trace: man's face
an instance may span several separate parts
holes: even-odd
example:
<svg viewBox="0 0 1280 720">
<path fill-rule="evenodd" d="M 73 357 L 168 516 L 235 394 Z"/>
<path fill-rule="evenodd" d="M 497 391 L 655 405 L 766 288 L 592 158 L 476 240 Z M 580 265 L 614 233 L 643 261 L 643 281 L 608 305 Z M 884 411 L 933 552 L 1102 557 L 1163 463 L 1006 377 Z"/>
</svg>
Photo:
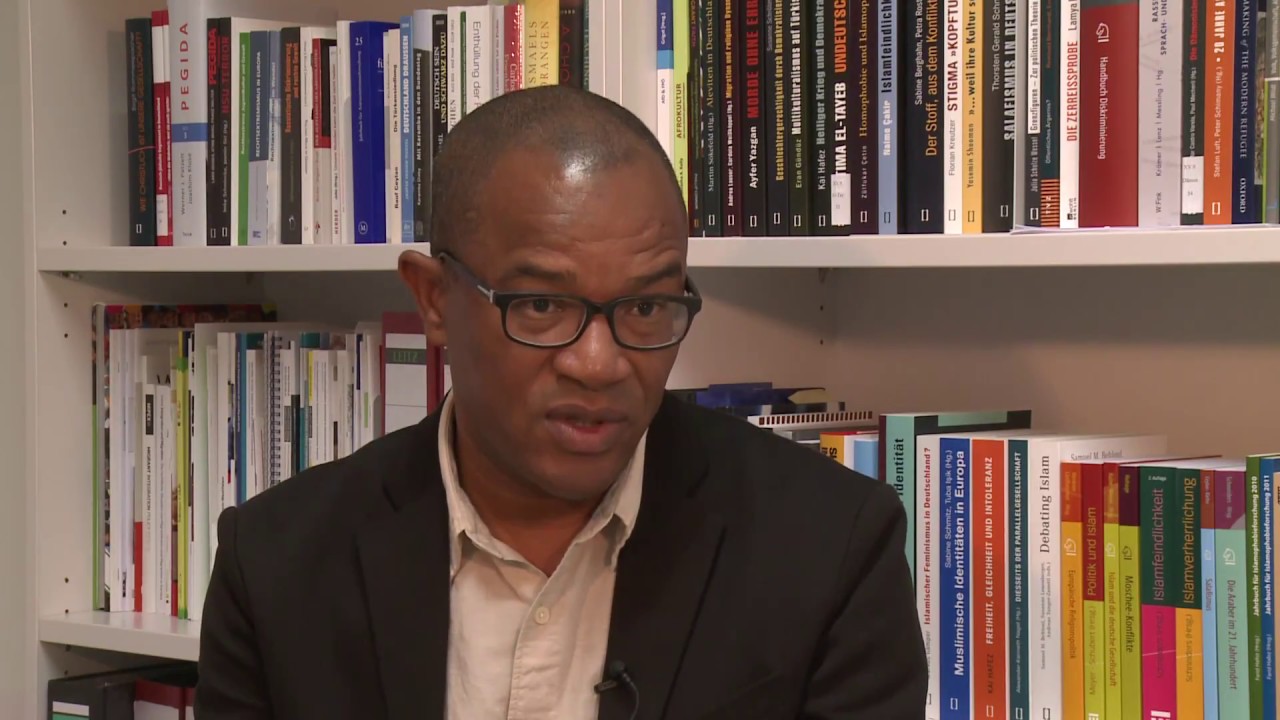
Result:
<svg viewBox="0 0 1280 720">
<path fill-rule="evenodd" d="M 536 492 L 568 500 L 585 500 L 599 495 L 620 475 L 659 405 L 678 350 L 637 351 L 618 346 L 604 317 L 594 316 L 577 343 L 558 349 L 532 348 L 513 342 L 504 333 L 499 309 L 445 261 L 444 317 L 459 427 L 492 466 Z M 625 295 L 656 293 L 679 295 L 683 293 L 687 238 L 686 215 L 656 159 L 643 158 L 602 171 L 588 171 L 571 163 L 558 163 L 550 153 L 515 151 L 497 163 L 478 202 L 473 235 L 456 238 L 452 253 L 495 291 L 527 291 L 575 294 L 600 303 Z"/>
</svg>

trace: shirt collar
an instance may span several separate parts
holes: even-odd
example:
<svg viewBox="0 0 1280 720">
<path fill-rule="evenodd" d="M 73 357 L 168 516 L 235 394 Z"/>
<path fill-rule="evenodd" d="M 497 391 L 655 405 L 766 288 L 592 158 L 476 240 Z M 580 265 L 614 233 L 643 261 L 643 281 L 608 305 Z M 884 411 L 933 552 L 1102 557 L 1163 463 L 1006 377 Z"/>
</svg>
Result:
<svg viewBox="0 0 1280 720">
<path fill-rule="evenodd" d="M 454 394 L 449 392 L 442 403 L 438 435 L 438 456 L 450 520 L 450 565 L 451 579 L 456 576 L 462 565 L 463 548 L 466 544 L 504 559 L 519 560 L 519 555 L 505 544 L 493 537 L 460 485 L 453 448 L 454 430 Z M 585 542 L 605 532 L 611 545 L 609 561 L 612 566 L 634 528 L 640 504 L 643 482 L 646 434 L 641 437 L 631 459 L 616 482 L 612 485 L 574 542 Z"/>
</svg>

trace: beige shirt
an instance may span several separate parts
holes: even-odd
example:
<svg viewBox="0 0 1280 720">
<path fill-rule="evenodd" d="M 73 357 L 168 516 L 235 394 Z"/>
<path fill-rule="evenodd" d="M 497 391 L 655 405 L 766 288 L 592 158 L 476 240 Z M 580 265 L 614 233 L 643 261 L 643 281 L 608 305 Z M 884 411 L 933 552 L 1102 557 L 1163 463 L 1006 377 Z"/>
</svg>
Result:
<svg viewBox="0 0 1280 720">
<path fill-rule="evenodd" d="M 451 614 L 447 674 L 447 717 L 451 720 L 586 720 L 597 717 L 598 699 L 593 686 L 601 680 L 605 664 L 617 556 L 635 524 L 641 496 L 645 439 L 641 440 L 632 461 L 604 498 L 550 578 L 490 533 L 459 484 L 453 449 L 452 393 L 444 400 L 438 442 L 440 463 L 451 522 Z"/>
</svg>

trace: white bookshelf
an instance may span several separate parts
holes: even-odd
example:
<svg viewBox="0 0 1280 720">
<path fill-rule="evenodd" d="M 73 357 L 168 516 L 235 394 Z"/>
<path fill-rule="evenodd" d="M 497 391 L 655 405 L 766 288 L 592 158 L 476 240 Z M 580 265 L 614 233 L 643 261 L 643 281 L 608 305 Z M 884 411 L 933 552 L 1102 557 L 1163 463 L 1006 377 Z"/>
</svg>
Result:
<svg viewBox="0 0 1280 720">
<path fill-rule="evenodd" d="M 1165 231 L 1147 230 L 1093 230 L 966 236 L 930 235 L 909 236 L 690 238 L 689 261 L 690 267 L 723 268 L 928 268 L 1063 267 L 1270 264 L 1280 263 L 1280 227 L 1256 227 Z M 399 255 L 406 250 L 429 251 L 426 245 L 361 245 L 353 246 L 310 246 L 138 248 L 116 246 L 79 249 L 55 247 L 37 251 L 37 270 L 49 272 L 136 272 L 140 273 L 394 271 Z"/>
<path fill-rule="evenodd" d="M 1270 449 L 1280 433 L 1280 337 L 1273 320 L 1280 307 L 1280 229 L 1260 227 L 1158 231 L 1108 230 L 1004 235 L 691 239 L 689 259 L 706 302 L 670 380 L 673 387 L 762 378 L 781 384 L 824 384 L 855 407 L 884 411 L 983 406 L 1031 406 L 1038 425 L 1069 429 L 1158 431 L 1189 452 L 1237 453 Z M 19 547 L 21 559 L 0 566 L 22 582 L 0 584 L 0 614 L 21 620 L 16 648 L 0 643 L 0 677 L 22 679 L 18 698 L 0 697 L 0 717 L 39 717 L 47 679 L 89 669 L 135 657 L 193 659 L 198 655 L 198 624 L 163 617 L 92 612 L 90 589 L 89 316 L 93 302 L 277 302 L 282 319 L 350 322 L 385 309 L 412 307 L 391 270 L 404 246 L 221 248 L 129 248 L 125 244 L 123 22 L 153 9 L 149 0 L 0 0 L 0 48 L 13 47 L 21 60 L 16 74 L 0 72 L 0 134 L 17 133 L 17 158 L 0 164 L 21 189 L 21 205 L 0 192 L 7 223 L 0 235 L 0 282 L 21 289 L 16 309 L 0 317 L 0 331 L 22 349 L 0 357 L 0 370 L 18 375 L 20 401 L 0 404 L 0 428 L 23 428 L 21 450 L 0 479 L 24 517 L 0 525 L 0 547 Z M 591 86 L 653 124 L 654 0 L 590 0 Z M 446 0 L 332 0 L 345 18 L 394 17 L 413 7 L 444 6 Z"/>
</svg>

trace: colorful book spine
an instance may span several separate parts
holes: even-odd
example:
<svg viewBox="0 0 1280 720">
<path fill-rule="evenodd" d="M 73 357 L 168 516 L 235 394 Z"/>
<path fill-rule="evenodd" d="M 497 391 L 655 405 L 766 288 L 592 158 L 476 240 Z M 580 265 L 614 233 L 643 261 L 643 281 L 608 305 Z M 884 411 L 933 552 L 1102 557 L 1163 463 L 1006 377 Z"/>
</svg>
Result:
<svg viewBox="0 0 1280 720">
<path fill-rule="evenodd" d="M 1199 720 L 1204 717 L 1205 698 L 1203 673 L 1204 649 L 1203 612 L 1201 594 L 1201 549 L 1200 545 L 1201 469 L 1178 469 L 1173 494 L 1176 510 L 1172 515 L 1168 537 L 1170 554 L 1176 556 L 1177 575 L 1170 576 L 1177 584 L 1177 591 L 1173 593 L 1175 632 L 1175 665 L 1177 717 L 1184 720 Z"/>
<path fill-rule="evenodd" d="M 1274 719 L 1277 715 L 1276 680 L 1275 585 L 1274 576 L 1274 554 L 1275 477 L 1280 468 L 1280 457 L 1269 457 L 1260 462 L 1261 495 L 1259 509 L 1261 513 L 1260 537 L 1261 633 L 1262 663 L 1262 717 Z"/>
<path fill-rule="evenodd" d="M 414 32 L 427 32 L 427 28 L 415 27 L 411 14 L 401 17 L 399 38 L 400 70 L 398 93 L 400 114 L 401 208 L 401 242 L 408 243 L 414 242 L 415 222 L 415 183 L 414 160 L 415 139 L 417 132 L 414 121 L 415 94 L 414 71 Z"/>
<path fill-rule="evenodd" d="M 1121 718 L 1142 718 L 1142 683 L 1141 586 L 1143 574 L 1141 556 L 1141 508 L 1139 467 L 1134 465 L 1122 465 L 1117 468 L 1119 475 L 1119 551 L 1120 621 L 1120 656 Z"/>
<path fill-rule="evenodd" d="M 1137 0 L 1082 0 L 1081 120 L 1080 166 L 1083 179 L 1080 189 L 1080 227 L 1133 227 L 1139 224 L 1139 184 L 1138 118 L 1139 62 L 1133 48 L 1139 40 Z M 1157 166 L 1149 168 L 1161 182 L 1159 207 L 1165 208 L 1166 225 L 1177 217 L 1175 199 L 1177 191 L 1176 135 L 1172 134 L 1153 152 Z M 1156 101 L 1167 104 L 1168 99 L 1161 97 Z"/>
<path fill-rule="evenodd" d="M 974 437 L 971 442 L 971 486 L 976 491 L 972 501 L 972 551 L 974 575 L 972 598 L 973 617 L 972 640 L 973 713 L 975 717 L 1003 718 L 1008 716 L 1006 631 L 1007 625 L 1007 601 L 1005 593 L 1006 552 L 1005 440 L 1001 439 Z"/>
<path fill-rule="evenodd" d="M 1120 498 L 1118 465 L 1108 462 L 1101 466 L 1103 501 L 1103 560 L 1105 625 L 1104 632 L 1104 655 L 1103 662 L 1104 682 L 1105 718 L 1123 718 L 1123 698 L 1121 680 L 1121 663 L 1120 558 Z"/>
<path fill-rule="evenodd" d="M 686 198 L 686 209 L 688 205 L 690 175 L 689 170 L 689 115 L 691 107 L 689 91 L 690 40 L 687 30 L 689 26 L 689 0 L 676 0 L 671 6 L 672 10 L 671 45 L 673 54 L 672 107 L 672 148 L 674 155 L 674 167 L 682 197 Z"/>
<path fill-rule="evenodd" d="M 1085 717 L 1101 717 L 1105 712 L 1105 649 L 1106 645 L 1105 604 L 1105 588 L 1104 519 L 1105 503 L 1102 467 L 1096 463 L 1084 463 L 1079 466 L 1081 486 L 1082 578 L 1082 639 L 1084 706 Z"/>
<path fill-rule="evenodd" d="M 672 100 L 674 80 L 673 11 L 672 0 L 657 0 L 657 49 L 656 100 L 654 133 L 667 155 L 669 161 L 675 168 L 674 132 L 673 127 L 675 110 Z"/>
<path fill-rule="evenodd" d="M 1245 506 L 1246 538 L 1246 589 L 1248 600 L 1247 616 L 1248 676 L 1250 720 L 1271 720 L 1264 715 L 1264 693 L 1263 689 L 1265 652 L 1262 637 L 1262 585 L 1263 557 L 1265 553 L 1262 516 L 1263 488 L 1262 461 L 1270 456 L 1252 455 L 1246 458 L 1246 485 Z"/>
<path fill-rule="evenodd" d="M 1061 118 L 1062 122 L 1059 147 L 1060 161 L 1060 181 L 1059 185 L 1060 205 L 1059 227 L 1075 229 L 1079 227 L 1080 167 L 1080 137 L 1081 33 L 1080 10 L 1081 0 L 1061 0 L 1058 4 L 1062 15 L 1060 28 L 1061 72 Z"/>
<path fill-rule="evenodd" d="M 1236 0 L 1234 80 L 1234 102 L 1231 107 L 1232 129 L 1229 135 L 1231 142 L 1231 223 L 1245 224 L 1258 222 L 1258 202 L 1255 191 L 1255 153 L 1257 142 L 1256 110 L 1259 68 L 1257 55 L 1259 34 L 1258 27 L 1257 0 Z"/>
<path fill-rule="evenodd" d="M 764 111 L 764 95 L 766 91 L 762 82 L 764 55 L 763 30 L 763 4 L 769 0 L 745 0 L 743 11 L 739 16 L 740 40 L 739 72 L 742 79 L 739 87 L 741 111 L 742 176 L 740 185 L 742 204 L 742 234 L 749 236 L 764 236 L 768 229 L 766 190 L 766 156 L 767 152 Z"/>
<path fill-rule="evenodd" d="M 1062 18 L 1058 8 L 1061 0 L 1038 0 L 1041 8 L 1038 50 L 1029 53 L 1033 58 L 1038 56 L 1038 72 L 1033 68 L 1031 75 L 1033 82 L 1038 78 L 1040 101 L 1039 113 L 1040 203 L 1040 226 L 1045 227 L 1059 227 L 1061 223 L 1061 162 L 1060 158 L 1062 126 L 1061 109 L 1062 105 L 1061 80 L 1062 54 L 1059 49 L 1062 41 Z"/>
<path fill-rule="evenodd" d="M 1176 518 L 1179 497 L 1174 470 L 1166 467 L 1143 466 L 1140 473 L 1141 528 L 1142 602 L 1141 638 L 1143 663 L 1142 682 L 1143 718 L 1176 718 L 1177 708 L 1176 648 L 1177 640 L 1175 603 L 1176 583 L 1180 582 L 1184 561 L 1177 549 L 1180 542 L 1176 534 L 1181 521 Z"/>
<path fill-rule="evenodd" d="M 986 80 L 983 64 L 983 20 L 987 4 L 998 0 L 964 0 L 962 58 L 963 91 L 961 133 L 963 232 L 967 234 L 980 234 L 983 229 L 983 184 L 984 154 L 983 122 L 984 112 L 991 112 L 985 106 L 984 95 L 981 91 Z"/>
<path fill-rule="evenodd" d="M 1084 561 L 1083 554 L 1084 533 L 1082 525 L 1083 513 L 1082 473 L 1080 463 L 1063 460 L 1061 468 L 1061 571 L 1062 575 L 1061 596 L 1062 619 L 1062 717 L 1066 720 L 1085 720 L 1085 708 L 1083 586 Z"/>
<path fill-rule="evenodd" d="M 1031 719 L 1029 682 L 1030 658 L 1028 606 L 1029 579 L 1028 526 L 1030 506 L 1030 467 L 1027 440 L 1014 438 L 1007 441 L 1008 551 L 1008 663 L 1009 718 Z"/>
<path fill-rule="evenodd" d="M 1218 702 L 1221 718 L 1251 718 L 1248 680 L 1249 676 L 1247 600 L 1246 482 L 1244 467 L 1218 470 L 1215 479 L 1214 521 L 1215 525 L 1215 573 L 1218 590 L 1217 610 L 1216 614 L 1218 654 Z"/>
<path fill-rule="evenodd" d="M 1207 185 L 1209 166 L 1209 155 L 1207 130 L 1210 126 L 1205 117 L 1213 110 L 1205 89 L 1211 84 L 1206 80 L 1210 65 L 1206 60 L 1206 5 L 1218 0 L 1185 0 L 1182 6 L 1182 62 L 1179 66 L 1182 86 L 1182 118 L 1181 122 L 1182 162 L 1181 225 L 1197 225 L 1205 223 Z"/>
<path fill-rule="evenodd" d="M 1206 41 L 1201 46 L 1206 61 L 1203 86 L 1204 100 L 1205 197 L 1204 224 L 1231 224 L 1232 145 L 1234 85 L 1235 29 L 1237 0 L 1198 0 L 1207 3 Z M 1194 29 L 1188 29 L 1189 37 L 1195 37 Z"/>
<path fill-rule="evenodd" d="M 1199 555 L 1203 641 L 1203 720 L 1218 720 L 1220 707 L 1219 703 L 1218 682 L 1219 665 L 1216 620 L 1220 598 L 1216 572 L 1216 521 L 1215 502 L 1217 495 L 1217 478 L 1214 470 L 1208 469 L 1201 472 L 1199 521 L 1201 550 Z"/>
<path fill-rule="evenodd" d="M 972 704 L 971 680 L 972 676 L 971 650 L 970 541 L 970 441 L 962 438 L 943 437 L 940 442 L 942 495 L 942 568 L 940 588 L 944 588 L 948 602 L 940 604 L 940 627 L 941 665 L 940 678 L 941 720 L 970 720 Z"/>
</svg>

